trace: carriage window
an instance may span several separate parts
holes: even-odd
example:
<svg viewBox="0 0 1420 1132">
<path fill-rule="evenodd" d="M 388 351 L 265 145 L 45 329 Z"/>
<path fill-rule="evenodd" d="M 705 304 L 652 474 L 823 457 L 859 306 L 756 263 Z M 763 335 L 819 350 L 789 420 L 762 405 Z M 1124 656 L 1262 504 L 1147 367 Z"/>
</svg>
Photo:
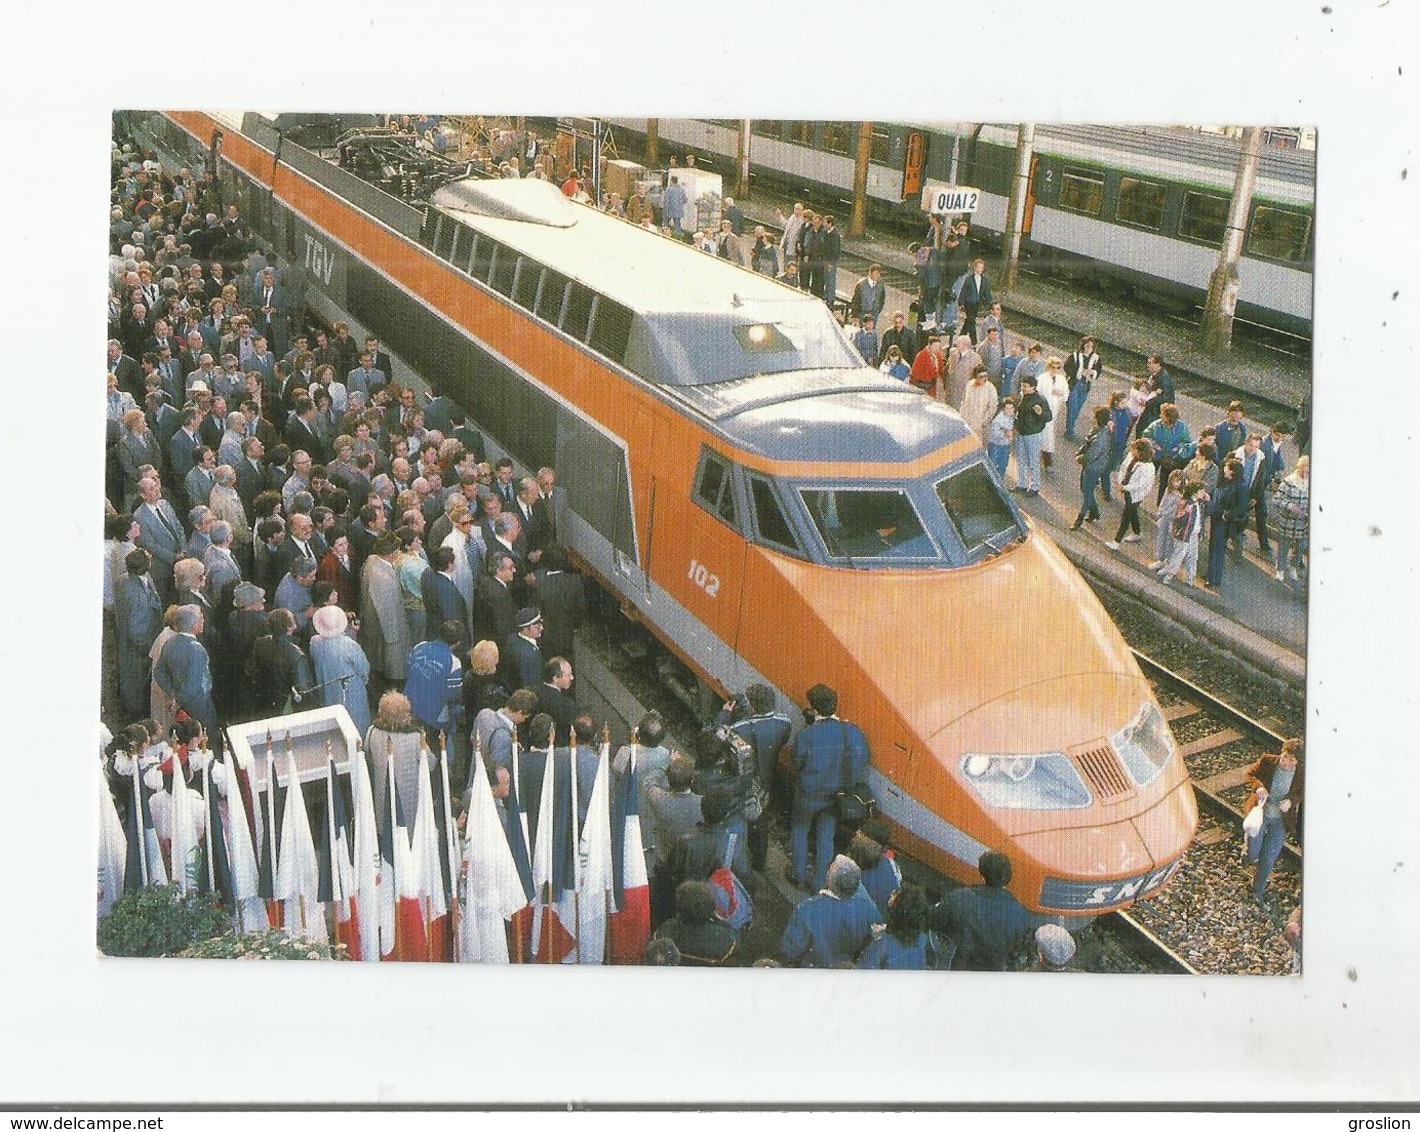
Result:
<svg viewBox="0 0 1420 1132">
<path fill-rule="evenodd" d="M 790 121 L 788 125 L 788 132 L 785 139 L 791 142 L 803 145 L 813 145 L 814 123 L 811 121 Z"/>
<path fill-rule="evenodd" d="M 512 249 L 499 245 L 494 260 L 490 284 L 498 292 L 506 296 L 511 296 L 515 275 L 517 255 Z"/>
<path fill-rule="evenodd" d="M 874 130 L 872 134 L 870 159 L 872 163 L 882 164 L 888 162 L 890 147 L 890 134 Z"/>
<path fill-rule="evenodd" d="M 1078 171 L 1067 171 L 1062 174 L 1059 195 L 1059 206 L 1065 210 L 1099 217 L 1102 207 L 1104 180 L 1101 174 Z"/>
<path fill-rule="evenodd" d="M 1303 213 L 1259 205 L 1255 210 L 1249 234 L 1247 249 L 1250 255 L 1293 262 L 1305 260 L 1312 218 Z"/>
<path fill-rule="evenodd" d="M 751 131 L 753 135 L 780 140 L 783 126 L 782 120 L 754 119 L 751 125 Z"/>
<path fill-rule="evenodd" d="M 937 484 L 936 491 L 957 533 L 969 554 L 992 544 L 991 539 L 1001 535 L 1014 536 L 1018 529 L 1016 520 L 982 462 L 967 467 Z M 997 538 L 993 548 L 999 549 L 1005 540 Z"/>
<path fill-rule="evenodd" d="M 496 241 L 485 235 L 480 235 L 473 250 L 473 256 L 470 266 L 469 274 L 480 282 L 485 283 L 489 281 L 495 250 L 497 246 Z"/>
<path fill-rule="evenodd" d="M 797 542 L 769 481 L 756 476 L 750 476 L 749 480 L 756 524 L 760 539 L 792 551 L 798 551 Z"/>
<path fill-rule="evenodd" d="M 702 466 L 694 496 L 700 504 L 732 526 L 736 526 L 736 514 L 730 465 L 707 449 L 704 454 Z"/>
<path fill-rule="evenodd" d="M 525 257 L 520 260 L 513 296 L 516 303 L 525 309 L 532 310 L 536 299 L 538 286 L 542 272 L 541 265 Z"/>
<path fill-rule="evenodd" d="M 1157 231 L 1161 228 L 1167 189 L 1163 185 L 1123 176 L 1120 181 L 1119 199 L 1116 210 L 1116 218 L 1121 222 Z"/>
<path fill-rule="evenodd" d="M 905 491 L 898 489 L 859 489 L 819 488 L 801 490 L 801 497 L 831 556 L 851 562 L 862 559 L 921 559 L 936 557 L 936 551 Z"/>
<path fill-rule="evenodd" d="M 622 363 L 631 331 L 633 316 L 629 309 L 601 295 L 598 299 L 588 344 L 593 350 L 618 364 Z"/>
<path fill-rule="evenodd" d="M 855 124 L 850 122 L 833 121 L 824 123 L 822 129 L 822 146 L 827 152 L 848 155 L 854 147 L 853 142 L 856 132 Z"/>
<path fill-rule="evenodd" d="M 595 293 L 580 283 L 573 282 L 568 297 L 562 330 L 570 336 L 580 341 L 586 338 Z"/>
<path fill-rule="evenodd" d="M 1190 191 L 1185 193 L 1178 231 L 1181 236 L 1220 246 L 1225 231 L 1229 202 L 1228 198 L 1216 195 Z"/>
<path fill-rule="evenodd" d="M 565 289 L 568 281 L 567 277 L 549 268 L 544 274 L 542 289 L 537 301 L 537 315 L 544 320 L 555 325 L 559 324 L 561 314 Z"/>
</svg>

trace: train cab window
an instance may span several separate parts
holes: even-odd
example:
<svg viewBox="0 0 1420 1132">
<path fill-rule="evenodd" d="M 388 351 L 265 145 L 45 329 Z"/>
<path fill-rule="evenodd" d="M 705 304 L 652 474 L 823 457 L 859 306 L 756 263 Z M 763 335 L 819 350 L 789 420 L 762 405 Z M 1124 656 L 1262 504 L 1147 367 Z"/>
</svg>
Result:
<svg viewBox="0 0 1420 1132">
<path fill-rule="evenodd" d="M 502 295 L 511 297 L 518 258 L 516 252 L 502 245 L 497 245 L 489 284 Z"/>
<path fill-rule="evenodd" d="M 1305 259 L 1311 227 L 1311 217 L 1305 213 L 1259 205 L 1255 209 L 1246 244 L 1249 255 L 1298 263 Z"/>
<path fill-rule="evenodd" d="M 468 273 L 475 279 L 485 284 L 489 282 L 495 251 L 497 247 L 496 241 L 485 235 L 480 235 L 472 251 L 472 257 Z"/>
<path fill-rule="evenodd" d="M 1157 231 L 1162 227 L 1164 207 L 1167 190 L 1164 185 L 1126 176 L 1121 177 L 1118 202 L 1116 208 L 1116 218 L 1122 223 Z"/>
<path fill-rule="evenodd" d="M 633 323 L 633 313 L 626 307 L 603 296 L 599 296 L 588 341 L 588 345 L 595 351 L 619 365 L 623 362 Z"/>
<path fill-rule="evenodd" d="M 800 491 L 801 497 L 831 557 L 852 563 L 868 559 L 935 559 L 938 553 L 906 492 L 901 489 L 805 488 Z"/>
<path fill-rule="evenodd" d="M 853 141 L 856 134 L 855 124 L 850 122 L 831 121 L 823 123 L 822 132 L 822 146 L 827 152 L 846 155 L 853 151 L 854 147 Z"/>
<path fill-rule="evenodd" d="M 737 525 L 737 510 L 735 505 L 731 467 L 727 462 L 707 449 L 703 451 L 701 467 L 694 492 L 697 501 L 708 510 L 733 527 Z"/>
<path fill-rule="evenodd" d="M 784 514 L 783 510 L 770 482 L 762 477 L 751 475 L 749 479 L 751 497 L 757 530 L 761 540 L 794 553 L 799 553 L 798 542 Z"/>
<path fill-rule="evenodd" d="M 519 260 L 513 295 L 514 301 L 524 309 L 533 310 L 542 273 L 541 265 L 530 259 L 524 257 Z"/>
<path fill-rule="evenodd" d="M 574 281 L 569 292 L 562 327 L 565 333 L 580 341 L 585 340 L 590 320 L 592 308 L 596 293 L 580 283 Z"/>
<path fill-rule="evenodd" d="M 936 492 L 968 555 L 973 555 L 983 547 L 998 550 L 1017 535 L 1019 529 L 1015 517 L 981 462 L 966 467 L 936 484 Z"/>
<path fill-rule="evenodd" d="M 1102 208 L 1104 183 L 1103 174 L 1076 170 L 1062 172 L 1059 193 L 1059 207 L 1068 211 L 1099 217 Z"/>
<path fill-rule="evenodd" d="M 1178 231 L 1180 236 L 1217 246 L 1221 244 L 1226 227 L 1229 199 L 1219 195 L 1190 191 L 1185 191 Z"/>
<path fill-rule="evenodd" d="M 537 316 L 554 325 L 560 324 L 564 295 L 568 281 L 567 277 L 549 268 L 544 274 L 542 289 L 537 301 Z"/>
</svg>

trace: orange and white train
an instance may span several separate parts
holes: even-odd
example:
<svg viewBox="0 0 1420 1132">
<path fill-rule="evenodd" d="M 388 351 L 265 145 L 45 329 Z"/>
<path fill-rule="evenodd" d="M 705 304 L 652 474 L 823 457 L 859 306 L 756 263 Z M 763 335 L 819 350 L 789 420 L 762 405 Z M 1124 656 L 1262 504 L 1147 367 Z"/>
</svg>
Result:
<svg viewBox="0 0 1420 1132">
<path fill-rule="evenodd" d="M 426 208 L 403 203 L 280 135 L 271 115 L 173 112 L 129 115 L 143 142 L 184 165 L 203 160 L 219 130 L 224 195 L 278 252 L 305 266 L 316 299 L 347 313 L 436 388 L 461 404 L 491 443 L 524 467 L 555 466 L 569 498 L 565 542 L 622 604 L 718 693 L 761 680 L 793 706 L 820 680 L 839 689 L 842 713 L 862 726 L 872 744 L 871 783 L 896 839 L 914 856 L 960 880 L 975 881 L 980 854 L 998 848 L 1013 860 L 1016 897 L 1039 912 L 1081 915 L 1124 906 L 1159 889 L 1179 866 L 1198 824 L 1193 788 L 1156 701 L 1116 626 L 1061 552 L 1016 507 L 977 440 L 954 412 L 864 365 L 824 305 L 804 293 L 570 201 L 547 182 L 459 180 L 439 188 Z"/>
</svg>

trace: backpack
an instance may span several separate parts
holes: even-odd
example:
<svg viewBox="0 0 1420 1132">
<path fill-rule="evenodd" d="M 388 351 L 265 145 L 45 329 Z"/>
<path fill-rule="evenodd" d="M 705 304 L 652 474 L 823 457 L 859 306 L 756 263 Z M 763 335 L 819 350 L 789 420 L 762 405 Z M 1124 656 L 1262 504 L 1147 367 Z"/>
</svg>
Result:
<svg viewBox="0 0 1420 1132">
<path fill-rule="evenodd" d="M 1177 542 L 1185 542 L 1190 538 L 1194 528 L 1194 521 L 1196 517 L 1196 510 L 1192 504 L 1181 502 L 1171 522 L 1170 535 Z"/>
<path fill-rule="evenodd" d="M 753 919 L 753 906 L 749 894 L 731 867 L 739 834 L 731 833 L 727 837 L 726 845 L 721 864 L 709 877 L 709 883 L 715 888 L 716 916 L 722 922 L 737 930 L 743 930 Z"/>
</svg>

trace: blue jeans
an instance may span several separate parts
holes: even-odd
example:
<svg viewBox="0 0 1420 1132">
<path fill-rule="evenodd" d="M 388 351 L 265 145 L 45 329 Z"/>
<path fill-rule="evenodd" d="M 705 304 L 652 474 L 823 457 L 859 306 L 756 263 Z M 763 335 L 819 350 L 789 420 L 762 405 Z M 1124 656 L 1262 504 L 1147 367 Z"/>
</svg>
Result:
<svg viewBox="0 0 1420 1132">
<path fill-rule="evenodd" d="M 1264 899 L 1270 874 L 1283 849 L 1286 833 L 1285 823 L 1279 817 L 1278 821 L 1265 820 L 1261 832 L 1249 842 L 1249 859 L 1256 861 L 1256 869 L 1252 890 L 1256 899 L 1260 901 Z"/>
<path fill-rule="evenodd" d="M 837 263 L 827 263 L 823 268 L 823 280 L 821 297 L 828 305 L 833 306 L 836 301 L 836 285 Z"/>
<path fill-rule="evenodd" d="M 1095 494 L 1096 490 L 1104 479 L 1105 473 L 1103 469 L 1094 469 L 1084 468 L 1081 473 L 1082 504 L 1075 522 L 1081 522 L 1088 516 L 1098 520 L 1100 514 Z"/>
<path fill-rule="evenodd" d="M 1066 439 L 1075 439 L 1075 427 L 1079 416 L 1089 396 L 1090 390 L 1090 383 L 1078 379 L 1069 393 L 1066 409 L 1066 426 L 1065 435 Z"/>
<path fill-rule="evenodd" d="M 987 447 L 988 457 L 1004 481 L 1007 471 L 1011 446 L 1007 444 L 994 444 L 988 443 Z"/>
<path fill-rule="evenodd" d="M 1040 484 L 1040 456 L 1043 439 L 1042 432 L 1030 435 L 1018 434 L 1015 441 L 1017 465 L 1017 487 L 1039 490 Z"/>
<path fill-rule="evenodd" d="M 808 880 L 815 892 L 823 887 L 827 867 L 834 857 L 833 847 L 836 830 L 836 815 L 832 807 L 815 811 L 803 808 L 796 801 L 793 812 L 790 833 L 791 864 L 794 876 L 802 880 Z M 811 824 L 816 826 L 814 875 L 811 880 L 806 875 L 809 832 Z"/>
</svg>

